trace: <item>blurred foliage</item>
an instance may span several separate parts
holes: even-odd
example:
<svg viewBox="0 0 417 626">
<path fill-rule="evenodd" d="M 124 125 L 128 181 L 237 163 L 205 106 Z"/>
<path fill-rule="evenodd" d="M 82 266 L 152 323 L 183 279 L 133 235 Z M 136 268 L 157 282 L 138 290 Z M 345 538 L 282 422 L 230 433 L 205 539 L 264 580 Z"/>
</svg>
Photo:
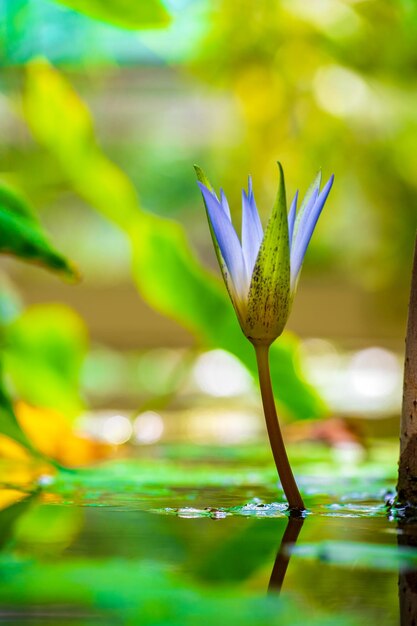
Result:
<svg viewBox="0 0 417 626">
<path fill-rule="evenodd" d="M 181 323 L 193 333 L 203 345 L 217 346 L 236 354 L 251 370 L 255 371 L 255 361 L 251 346 L 246 346 L 223 288 L 218 281 L 201 266 L 188 245 L 183 229 L 179 224 L 144 211 L 139 204 L 135 190 L 129 180 L 100 150 L 96 142 L 89 113 L 65 79 L 49 65 L 38 62 L 28 65 L 24 104 L 25 114 L 35 137 L 56 159 L 62 171 L 75 191 L 98 211 L 122 229 L 130 239 L 133 256 L 133 273 L 140 292 L 153 307 Z M 325 408 L 315 392 L 302 380 L 296 360 L 297 341 L 292 337 L 287 335 L 274 345 L 272 353 L 272 375 L 277 384 L 278 398 L 287 411 L 299 417 L 319 416 Z"/>
<path fill-rule="evenodd" d="M 88 67 L 97 67 L 124 64 L 132 65 L 141 62 L 162 65 L 167 57 L 177 62 L 188 58 L 202 32 L 206 32 L 205 5 L 194 0 L 88 0 L 1 0 L 0 5 L 0 65 L 20 65 L 37 56 L 46 56 L 51 62 Z M 175 20 L 170 18 L 175 12 Z"/>
<path fill-rule="evenodd" d="M 32 451 L 32 445 L 28 438 L 19 424 L 17 419 L 11 402 L 0 381 L 0 433 L 12 439 Z"/>
<path fill-rule="evenodd" d="M 81 361 L 77 363 L 79 343 L 79 325 L 74 335 L 74 320 L 80 324 L 75 315 L 61 306 L 44 307 L 40 306 L 21 314 L 17 314 L 11 320 L 6 317 L 1 320 L 0 387 L 0 434 L 9 437 L 32 452 L 39 453 L 36 445 L 17 417 L 13 403 L 19 395 L 33 402 L 39 402 L 48 406 L 58 405 L 66 410 L 68 416 L 73 416 L 81 409 L 77 379 Z M 37 431 L 41 434 L 44 429 Z M 7 291 L 3 296 L 4 301 Z"/>
<path fill-rule="evenodd" d="M 20 517 L 27 511 L 32 499 L 30 495 L 21 491 L 13 489 L 2 489 L 0 492 L 0 548 L 3 548 L 8 542 L 13 534 L 15 524 Z"/>
<path fill-rule="evenodd" d="M 219 626 L 229 625 L 232 620 L 242 626 L 254 626 L 259 624 L 303 626 L 308 618 L 310 626 L 352 626 L 356 621 L 343 615 L 329 618 L 324 615 L 311 615 L 304 609 L 285 598 L 279 600 L 259 594 L 236 594 L 227 589 L 210 591 L 182 579 L 168 569 L 152 564 L 134 561 L 129 558 L 109 560 L 79 558 L 52 564 L 26 560 L 21 557 L 8 555 L 1 559 L 0 570 L 7 581 L 0 590 L 0 602 L 29 608 L 35 602 L 40 602 L 44 607 L 52 604 L 75 606 L 84 616 L 79 620 L 71 615 L 71 624 L 85 624 L 85 614 L 89 622 L 97 620 L 108 624 L 118 621 L 125 626 L 136 625 L 139 619 L 142 626 L 155 626 L 168 623 L 173 626 L 196 626 L 200 624 L 203 616 L 206 623 L 215 623 Z M 25 581 L 25 590 L 23 594 L 21 583 L 22 577 Z M 55 616 L 61 613 L 55 609 Z"/>
<path fill-rule="evenodd" d="M 0 327 L 1 329 L 7 324 L 14 320 L 22 312 L 22 305 L 21 298 L 15 287 L 5 274 L 0 272 Z"/>
<path fill-rule="evenodd" d="M 282 0 L 273 3 L 262 0 L 255 5 L 248 0 L 237 3 L 225 0 L 210 3 L 210 32 L 196 51 L 193 69 L 211 89 L 230 91 L 234 97 L 242 135 L 235 145 L 214 155 L 220 171 L 227 170 L 230 184 L 236 187 L 236 172 L 250 171 L 260 187 L 260 196 L 272 197 L 273 166 L 278 154 L 284 164 L 289 187 L 305 187 L 316 167 L 323 165 L 325 175 L 335 171 L 337 184 L 308 256 L 306 265 L 341 276 L 368 290 L 381 292 L 390 297 L 390 309 L 404 305 L 417 220 L 417 179 L 415 175 L 415 139 L 417 123 L 416 57 L 417 3 L 398 0 L 391 2 L 336 0 Z M 391 301 L 393 292 L 403 300 Z"/>
<path fill-rule="evenodd" d="M 90 17 L 108 22 L 113 25 L 129 29 L 151 28 L 166 26 L 169 21 L 169 16 L 161 0 L 108 0 L 104 3 L 100 0 L 55 0 L 77 11 L 84 13 Z"/>
<path fill-rule="evenodd" d="M 403 546 L 380 545 L 371 543 L 369 544 L 360 544 L 353 542 L 345 541 L 341 542 L 333 541 L 327 542 L 320 542 L 312 544 L 305 544 L 299 547 L 295 546 L 292 549 L 292 553 L 303 558 L 316 560 L 328 563 L 345 564 L 352 564 L 356 567 L 365 568 L 370 567 L 387 571 L 391 570 L 395 572 L 399 571 L 415 570 L 417 566 L 417 551 L 411 547 Z"/>
<path fill-rule="evenodd" d="M 109 77 L 115 76 L 114 63 L 162 64 L 172 61 L 172 52 L 191 39 L 194 45 L 182 62 L 182 76 L 176 73 L 181 96 L 187 93 L 190 72 L 198 77 L 197 96 L 202 102 L 200 132 L 190 139 L 183 127 L 180 141 L 175 136 L 175 129 L 162 119 L 170 104 L 163 99 L 150 122 L 156 141 L 138 143 L 114 132 L 110 148 L 130 174 L 137 171 L 137 183 L 148 206 L 159 207 L 165 213 L 183 213 L 191 203 L 192 180 L 188 180 L 185 165 L 189 153 L 198 159 L 232 190 L 232 206 L 239 206 L 243 173 L 252 172 L 259 206 L 267 214 L 275 189 L 275 161 L 279 157 L 285 165 L 289 189 L 304 189 L 319 165 L 326 175 L 335 170 L 337 183 L 331 202 L 307 258 L 306 270 L 323 271 L 390 298 L 390 309 L 400 311 L 404 303 L 415 227 L 416 186 L 414 172 L 414 137 L 417 124 L 415 78 L 415 35 L 417 28 L 417 7 L 407 0 L 355 2 L 348 0 L 286 0 L 237 3 L 225 0 L 168 3 L 176 25 L 192 13 L 192 20 L 173 39 L 167 31 L 140 33 L 133 42 L 130 33 L 116 28 L 109 36 L 109 46 L 101 59 L 100 24 L 86 18 L 80 24 L 64 11 L 55 15 L 53 3 L 39 0 L 36 11 L 20 0 L 13 15 L 13 0 L 4 35 L 4 62 L 13 64 L 43 53 L 64 66 L 69 58 L 89 79 L 96 77 L 93 89 L 100 91 L 104 74 L 92 72 L 97 65 L 110 67 Z M 231 109 L 229 123 L 213 123 L 216 99 L 226 99 Z M 132 88 L 132 76 L 118 68 L 117 77 L 126 76 L 125 90 Z M 172 184 L 161 190 L 159 168 L 164 168 L 163 177 Z M 70 32 L 71 45 L 59 52 L 65 41 L 64 32 Z M 143 57 L 121 53 L 141 47 Z M 158 145 L 161 126 L 166 134 L 164 145 Z M 51 24 L 48 38 L 41 29 L 44 22 Z M 169 87 L 172 71 L 160 80 Z M 387 50 L 385 44 L 388 38 L 392 43 Z"/>
<path fill-rule="evenodd" d="M 10 439 L 38 456 L 54 460 L 65 466 L 79 466 L 88 464 L 109 455 L 110 447 L 79 436 L 74 432 L 71 422 L 83 409 L 84 403 L 80 395 L 80 378 L 87 347 L 86 329 L 81 319 L 70 309 L 61 304 L 33 306 L 15 313 L 11 319 L 2 318 L 2 331 L 1 361 L 3 368 L 3 386 L 0 390 L 0 456 L 29 463 L 29 459 L 22 449 L 14 444 Z M 3 292 L 4 300 L 7 292 Z"/>
<path fill-rule="evenodd" d="M 17 420 L 9 394 L 4 383 L 4 371 L 18 379 L 20 374 L 20 381 L 26 389 L 31 388 L 35 395 L 49 397 L 57 391 L 53 386 L 41 387 L 39 376 L 34 376 L 34 362 L 27 358 L 28 354 L 18 356 L 18 351 L 22 349 L 25 341 L 17 341 L 19 330 L 15 326 L 15 319 L 19 313 L 19 302 L 3 279 L 0 307 L 0 329 L 1 333 L 0 356 L 0 433 L 12 439 L 29 450 L 34 451 L 32 443 Z M 39 224 L 26 203 L 10 188 L 0 184 L 0 253 L 8 253 L 31 263 L 37 263 L 51 270 L 71 277 L 75 276 L 74 271 L 66 259 L 52 248 Z M 31 337 L 34 329 L 32 325 L 26 331 L 27 343 L 36 343 L 36 336 Z M 12 362 L 5 365 L 5 349 Z M 41 351 L 47 348 L 42 340 Z M 69 380 L 64 386 L 70 385 L 74 381 Z M 49 324 L 46 329 L 49 336 L 50 329 Z M 50 337 L 56 349 L 54 337 Z M 10 333 L 10 328 L 14 328 L 14 332 Z M 76 349 L 75 342 L 71 349 Z M 45 317 L 45 323 L 50 324 Z M 61 391 L 58 399 L 61 401 Z M 73 338 L 69 337 L 71 344 Z M 13 353 L 15 358 L 13 366 Z M 6 347 L 10 340 L 10 345 Z"/>
<path fill-rule="evenodd" d="M 81 368 L 87 347 L 86 331 L 81 319 L 70 309 L 62 305 L 39 305 L 28 308 L 14 321 L 5 328 L 3 360 L 7 377 L 13 388 L 14 396 L 38 407 L 54 409 L 70 418 L 76 417 L 83 405 L 79 389 Z"/>
<path fill-rule="evenodd" d="M 21 427 L 15 413 L 10 395 L 5 383 L 4 368 L 4 346 L 6 338 L 5 330 L 8 324 L 14 321 L 21 314 L 21 304 L 13 289 L 10 284 L 3 275 L 0 275 L 0 335 L 1 339 L 0 346 L 0 456 L 6 456 L 10 441 L 13 450 L 16 446 L 18 459 L 22 458 L 20 454 L 20 446 L 22 446 L 27 450 L 33 451 L 33 447 L 28 437 Z M 4 448 L 3 444 L 5 444 L 6 450 L 6 454 L 4 454 Z M 25 452 L 22 459 L 26 458 Z"/>
<path fill-rule="evenodd" d="M 72 278 L 76 275 L 74 269 L 67 260 L 50 245 L 40 225 L 26 203 L 19 197 L 15 191 L 0 184 L 0 253 L 13 255 L 21 259 L 32 263 L 36 263 L 53 271 L 61 273 L 65 276 Z"/>
<path fill-rule="evenodd" d="M 25 500 L 26 508 L 25 514 L 20 516 L 15 525 L 14 534 L 15 540 L 23 550 L 28 547 L 37 546 L 36 551 L 38 556 L 56 556 L 64 551 L 72 542 L 76 538 L 82 527 L 83 519 L 83 514 L 81 510 L 74 507 L 70 508 L 60 505 L 52 507 L 39 506 L 34 498 L 30 498 L 30 506 Z M 49 529 L 46 535 L 45 528 Z M 14 509 L 16 505 L 10 507 Z"/>
<path fill-rule="evenodd" d="M 13 117 L 12 139 L 5 138 L 0 157 L 6 180 L 17 183 L 51 217 L 74 219 L 72 190 L 100 214 L 119 226 L 132 248 L 135 277 L 141 294 L 153 307 L 180 322 L 205 346 L 219 346 L 235 354 L 254 372 L 254 359 L 249 346 L 245 347 L 221 287 L 197 262 L 179 225 L 142 211 L 142 205 L 187 224 L 187 230 L 204 255 L 208 249 L 206 227 L 198 208 L 201 204 L 188 166 L 197 159 L 231 190 L 232 212 L 241 204 L 238 191 L 248 170 L 254 177 L 258 204 L 265 217 L 275 193 L 277 156 L 284 162 L 289 190 L 305 187 L 320 164 L 327 175 L 335 170 L 337 183 L 308 255 L 305 270 L 326 271 L 325 281 L 349 282 L 389 298 L 389 307 L 376 306 L 377 316 L 403 311 L 416 219 L 415 141 L 417 92 L 414 87 L 416 50 L 417 8 L 411 1 L 355 2 L 348 0 L 285 0 L 235 3 L 225 0 L 164 3 L 181 30 L 134 33 L 98 22 L 47 0 L 13 0 L 1 7 L 5 18 L 0 29 L 2 48 L 4 106 L 15 104 L 20 91 L 22 74 L 13 66 L 43 53 L 63 68 L 72 63 L 72 77 L 97 116 L 98 128 L 96 140 L 88 111 L 62 76 L 43 63 L 29 65 L 24 108 L 38 146 L 29 141 L 22 123 Z M 325 407 L 302 379 L 295 338 L 286 334 L 274 349 L 273 374 L 277 394 L 286 412 L 305 417 L 323 414 Z M 94 216 L 88 213 L 91 223 L 88 234 L 80 216 L 80 227 L 100 273 L 100 259 L 123 256 L 121 238 L 114 244 L 95 228 Z M 172 61 L 184 41 L 191 43 L 181 65 L 161 66 Z M 104 154 L 100 145 L 126 170 L 141 194 L 140 205 L 131 181 Z M 79 203 L 76 215 L 87 215 L 86 205 Z M 94 3 L 66 2 L 79 8 Z M 112 11 L 112 2 L 99 9 Z M 67 221 L 60 237 L 65 241 Z"/>
</svg>

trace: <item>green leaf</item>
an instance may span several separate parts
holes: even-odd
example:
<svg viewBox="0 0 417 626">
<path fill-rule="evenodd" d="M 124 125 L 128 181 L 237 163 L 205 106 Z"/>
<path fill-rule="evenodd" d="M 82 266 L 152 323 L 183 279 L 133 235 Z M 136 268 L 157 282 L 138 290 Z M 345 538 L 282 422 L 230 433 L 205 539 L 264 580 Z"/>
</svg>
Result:
<svg viewBox="0 0 417 626">
<path fill-rule="evenodd" d="M 160 626 L 165 623 L 174 626 L 199 626 L 205 624 L 251 626 L 300 626 L 306 624 L 310 626 L 354 626 L 364 622 L 340 613 L 328 615 L 318 608 L 311 609 L 298 599 L 284 596 L 277 598 L 267 597 L 264 590 L 259 591 L 259 582 L 250 590 L 230 586 L 205 588 L 173 567 L 154 559 L 132 558 L 129 551 L 118 552 L 119 543 L 109 531 L 113 524 L 108 523 L 106 527 L 99 526 L 98 545 L 94 554 L 73 555 L 71 550 L 61 558 L 57 558 L 53 543 L 46 554 L 50 558 L 39 559 L 39 551 L 46 541 L 23 544 L 27 552 L 9 551 L 0 555 L 0 573 L 2 580 L 0 591 L 0 602 L 3 607 L 19 607 L 19 612 L 26 615 L 32 611 L 34 606 L 41 606 L 43 611 L 54 615 L 56 624 L 120 623 L 124 626 Z M 146 536 L 146 541 L 134 541 L 134 545 L 152 541 L 153 535 L 149 526 L 138 517 L 139 529 L 132 528 L 130 535 Z M 163 535 L 160 539 L 159 550 L 163 552 L 161 546 L 169 545 Z M 46 514 L 52 517 L 54 507 L 50 506 Z M 73 551 L 80 550 L 76 543 Z"/>
<path fill-rule="evenodd" d="M 22 307 L 21 299 L 17 291 L 7 277 L 0 273 L 0 332 L 2 332 L 3 327 L 16 318 L 21 313 Z"/>
<path fill-rule="evenodd" d="M 166 9 L 160 0 L 55 0 L 57 2 L 97 20 L 103 21 L 122 28 L 134 30 L 148 28 L 163 27 L 170 23 L 170 17 Z"/>
<path fill-rule="evenodd" d="M 70 418 L 75 417 L 82 408 L 83 404 L 79 394 L 79 385 L 80 371 L 86 348 L 86 332 L 82 321 L 73 311 L 62 305 L 36 305 L 25 310 L 23 314 L 4 329 L 4 369 L 18 397 L 33 405 L 58 410 Z"/>
<path fill-rule="evenodd" d="M 330 540 L 316 543 L 303 544 L 299 546 L 293 546 L 291 552 L 299 557 L 340 565 L 350 565 L 356 568 L 377 569 L 395 572 L 399 571 L 415 570 L 417 566 L 417 548 L 408 546 L 382 545 L 372 543 L 345 541 L 334 541 Z"/>
<path fill-rule="evenodd" d="M 38 264 L 48 269 L 65 275 L 71 278 L 76 276 L 74 269 L 66 259 L 51 246 L 33 214 L 24 201 L 13 191 L 0 183 L 0 253 L 10 254 L 28 262 Z"/>
<path fill-rule="evenodd" d="M 0 381 L 0 433 L 10 438 L 32 451 L 33 451 L 32 445 L 21 428 L 14 413 L 12 405 Z"/>
<path fill-rule="evenodd" d="M 260 526 L 256 520 L 247 524 L 243 529 L 237 530 L 225 540 L 217 545 L 210 545 L 208 550 L 199 554 L 189 565 L 189 571 L 205 582 L 219 582 L 228 583 L 232 581 L 245 581 L 259 569 L 274 558 L 279 541 L 287 524 L 286 518 L 276 519 L 271 518 L 270 523 Z"/>
<path fill-rule="evenodd" d="M 35 498 L 35 495 L 26 494 L 22 493 L 22 499 L 9 506 L 6 508 L 0 510 L 0 549 L 3 549 L 13 535 L 17 521 L 28 511 Z"/>
<path fill-rule="evenodd" d="M 133 273 L 140 293 L 151 306 L 186 327 L 206 346 L 220 347 L 231 352 L 241 359 L 253 373 L 257 370 L 252 346 L 244 339 L 223 285 L 200 264 L 188 244 L 184 230 L 178 223 L 158 217 L 143 210 L 138 201 L 135 189 L 130 181 L 100 150 L 96 143 L 89 113 L 72 88 L 58 72 L 46 63 L 37 62 L 28 65 L 24 107 L 26 117 L 35 138 L 54 156 L 75 191 L 99 212 L 124 231 L 131 242 L 133 261 Z M 271 373 L 277 385 L 280 405 L 288 412 L 303 418 L 323 415 L 324 405 L 316 393 L 302 378 L 297 360 L 297 340 L 287 333 L 271 350 Z"/>
</svg>

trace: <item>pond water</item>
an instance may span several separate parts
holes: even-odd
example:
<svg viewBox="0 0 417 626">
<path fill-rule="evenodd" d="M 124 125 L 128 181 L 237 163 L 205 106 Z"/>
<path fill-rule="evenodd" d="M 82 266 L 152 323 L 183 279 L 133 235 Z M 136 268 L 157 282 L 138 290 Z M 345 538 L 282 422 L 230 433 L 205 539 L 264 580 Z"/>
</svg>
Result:
<svg viewBox="0 0 417 626">
<path fill-rule="evenodd" d="M 9 624 L 114 625 L 274 624 L 376 624 L 384 626 L 417 624 L 417 530 L 413 525 L 403 526 L 388 517 L 383 496 L 395 483 L 394 465 L 373 458 L 353 468 L 327 458 L 299 478 L 309 511 L 304 519 L 289 519 L 266 451 L 194 450 L 175 447 L 154 450 L 139 459 L 117 460 L 92 469 L 40 477 L 41 488 L 35 488 L 33 481 L 12 480 L 18 474 L 9 468 L 9 481 L 1 491 L 0 622 Z"/>
</svg>

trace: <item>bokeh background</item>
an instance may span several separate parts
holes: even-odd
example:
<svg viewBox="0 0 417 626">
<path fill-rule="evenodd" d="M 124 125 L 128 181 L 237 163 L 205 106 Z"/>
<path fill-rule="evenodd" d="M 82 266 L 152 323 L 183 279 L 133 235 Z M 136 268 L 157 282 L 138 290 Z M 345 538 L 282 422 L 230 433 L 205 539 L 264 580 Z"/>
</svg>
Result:
<svg viewBox="0 0 417 626">
<path fill-rule="evenodd" d="M 0 179 L 23 196 L 35 210 L 55 246 L 76 264 L 83 279 L 75 285 L 14 259 L 1 259 L 1 311 L 3 334 L 3 366 L 8 393 L 15 399 L 19 418 L 32 432 L 64 421 L 84 435 L 110 445 L 127 444 L 134 451 L 154 442 L 175 441 L 215 444 L 247 443 L 265 439 L 251 352 L 240 332 L 220 278 L 192 165 L 200 163 L 216 186 L 225 188 L 236 224 L 240 219 L 240 194 L 250 172 L 263 221 L 267 219 L 276 191 L 278 158 L 284 165 L 288 196 L 306 189 L 320 167 L 325 177 L 335 173 L 335 184 L 308 252 L 287 333 L 278 341 L 273 356 L 273 373 L 278 402 L 290 439 L 319 439 L 347 457 L 364 454 L 367 438 L 397 437 L 407 303 L 417 212 L 416 140 L 417 124 L 417 6 L 410 0 L 259 0 L 255 2 L 224 0 L 156 0 L 139 16 L 126 10 L 121 21 L 108 2 L 108 14 L 97 14 L 97 3 L 90 2 L 90 16 L 75 10 L 77 2 L 58 3 L 47 0 L 1 0 L 0 5 Z M 73 464 L 91 459 L 79 449 L 62 450 L 54 439 L 47 452 Z"/>
</svg>

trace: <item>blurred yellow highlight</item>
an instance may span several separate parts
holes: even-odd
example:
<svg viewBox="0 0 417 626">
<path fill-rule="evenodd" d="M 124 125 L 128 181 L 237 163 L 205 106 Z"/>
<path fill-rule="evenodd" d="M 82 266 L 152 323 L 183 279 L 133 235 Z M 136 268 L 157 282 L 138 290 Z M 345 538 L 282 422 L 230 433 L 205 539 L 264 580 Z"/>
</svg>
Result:
<svg viewBox="0 0 417 626">
<path fill-rule="evenodd" d="M 28 497 L 29 494 L 16 489 L 0 489 L 0 511 L 7 508 L 12 505 Z"/>
<path fill-rule="evenodd" d="M 110 446 L 87 439 L 74 433 L 66 418 L 60 413 L 51 409 L 37 408 L 22 402 L 18 402 L 15 407 L 16 415 L 20 425 L 35 447 L 43 454 L 61 463 L 66 466 L 75 467 L 86 465 L 108 456 L 112 450 Z M 16 454 L 16 447 L 21 447 L 12 442 L 9 452 Z M 26 454 L 22 448 L 22 453 Z"/>
</svg>

